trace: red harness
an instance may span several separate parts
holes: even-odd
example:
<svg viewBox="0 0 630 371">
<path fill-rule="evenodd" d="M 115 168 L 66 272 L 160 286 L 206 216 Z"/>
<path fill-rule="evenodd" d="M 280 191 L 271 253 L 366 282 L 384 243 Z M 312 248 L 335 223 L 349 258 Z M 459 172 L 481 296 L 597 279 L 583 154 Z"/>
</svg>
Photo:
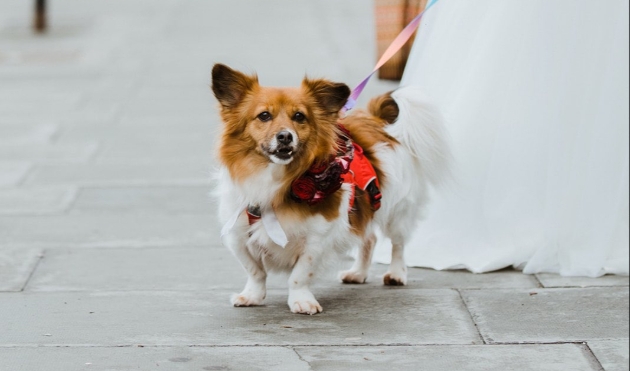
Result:
<svg viewBox="0 0 630 371">
<path fill-rule="evenodd" d="M 379 187 L 380 187 L 376 173 L 373 166 L 365 155 L 362 147 L 353 142 L 348 131 L 340 124 L 341 133 L 337 142 L 339 149 L 336 157 L 332 155 L 330 163 L 318 164 L 313 164 L 308 171 L 292 183 L 291 192 L 291 198 L 296 202 L 305 202 L 310 205 L 314 205 L 322 201 L 327 196 L 335 192 L 340 188 L 342 183 L 349 184 L 351 189 L 348 212 L 352 212 L 355 199 L 355 186 L 366 192 L 370 200 L 371 207 L 375 211 L 380 208 L 382 196 Z M 250 225 L 259 220 L 261 216 L 259 206 L 251 205 L 246 209 Z"/>
<path fill-rule="evenodd" d="M 375 211 L 379 209 L 381 205 L 381 200 L 382 196 L 380 191 L 380 187 L 376 173 L 373 166 L 365 155 L 362 148 L 357 144 L 353 142 L 354 150 L 354 157 L 350 165 L 350 171 L 342 175 L 343 182 L 351 185 L 352 193 L 350 199 L 349 209 L 351 210 L 354 204 L 355 194 L 354 188 L 357 187 L 364 191 L 369 195 L 372 208 Z"/>
</svg>

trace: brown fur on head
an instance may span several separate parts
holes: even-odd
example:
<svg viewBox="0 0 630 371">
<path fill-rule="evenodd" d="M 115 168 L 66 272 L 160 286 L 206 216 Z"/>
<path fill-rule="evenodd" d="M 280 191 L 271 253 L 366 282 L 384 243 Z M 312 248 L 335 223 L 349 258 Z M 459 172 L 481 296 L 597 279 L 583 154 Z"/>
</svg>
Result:
<svg viewBox="0 0 630 371">
<path fill-rule="evenodd" d="M 260 86 L 256 75 L 246 75 L 221 64 L 216 64 L 212 71 L 212 89 L 220 105 L 224 128 L 219 150 L 219 156 L 222 163 L 228 168 L 233 179 L 241 181 L 272 163 L 286 165 L 287 178 L 292 179 L 297 178 L 311 166 L 313 162 L 327 159 L 329 155 L 335 153 L 338 113 L 348 98 L 350 90 L 345 84 L 335 83 L 326 80 L 305 78 L 299 88 L 276 88 Z"/>
</svg>

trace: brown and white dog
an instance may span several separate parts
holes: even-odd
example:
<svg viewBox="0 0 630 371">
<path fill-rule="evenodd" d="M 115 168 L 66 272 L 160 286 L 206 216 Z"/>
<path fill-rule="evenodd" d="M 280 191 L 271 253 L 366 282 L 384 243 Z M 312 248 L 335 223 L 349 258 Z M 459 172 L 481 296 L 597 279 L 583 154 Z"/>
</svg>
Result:
<svg viewBox="0 0 630 371">
<path fill-rule="evenodd" d="M 405 243 L 416 225 L 426 202 L 428 185 L 440 182 L 449 158 L 441 116 L 418 90 L 406 87 L 373 99 L 367 112 L 358 112 L 342 119 L 339 114 L 351 91 L 346 85 L 321 79 L 304 79 L 299 88 L 260 87 L 257 77 L 241 73 L 218 63 L 212 70 L 212 89 L 220 104 L 223 130 L 219 145 L 218 199 L 220 220 L 225 223 L 223 241 L 240 261 L 249 276 L 244 290 L 231 298 L 233 306 L 260 306 L 265 298 L 267 273 L 274 270 L 290 272 L 288 304 L 293 313 L 314 314 L 323 309 L 308 288 L 322 265 L 355 247 L 359 247 L 358 257 L 351 269 L 340 274 L 341 281 L 348 283 L 365 283 L 370 265 L 378 228 L 392 240 L 392 263 L 384 278 L 385 285 L 406 285 L 406 268 L 403 256 Z M 382 196 L 378 210 L 368 191 L 343 181 L 351 171 L 344 167 L 352 152 L 360 148 L 374 169 Z M 319 179 L 323 173 L 325 180 L 317 180 L 312 190 L 295 189 L 298 179 Z M 279 228 L 286 238 L 286 245 L 282 246 L 271 235 Z M 262 220 L 245 210 L 259 210 Z M 344 143 L 349 136 L 353 142 L 347 148 Z M 302 198 L 304 191 L 313 198 Z"/>
</svg>

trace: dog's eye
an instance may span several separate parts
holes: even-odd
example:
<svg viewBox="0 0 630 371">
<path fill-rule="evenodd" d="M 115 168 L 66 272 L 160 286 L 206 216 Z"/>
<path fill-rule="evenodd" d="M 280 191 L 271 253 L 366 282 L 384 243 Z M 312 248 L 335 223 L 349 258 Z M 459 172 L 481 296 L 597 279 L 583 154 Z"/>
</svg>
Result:
<svg viewBox="0 0 630 371">
<path fill-rule="evenodd" d="M 299 112 L 297 112 L 293 115 L 292 120 L 297 122 L 300 123 L 305 121 L 306 117 L 303 113 Z"/>
<path fill-rule="evenodd" d="M 267 111 L 265 111 L 261 113 L 256 117 L 261 121 L 264 122 L 266 122 L 272 119 L 272 118 L 271 114 Z"/>
</svg>

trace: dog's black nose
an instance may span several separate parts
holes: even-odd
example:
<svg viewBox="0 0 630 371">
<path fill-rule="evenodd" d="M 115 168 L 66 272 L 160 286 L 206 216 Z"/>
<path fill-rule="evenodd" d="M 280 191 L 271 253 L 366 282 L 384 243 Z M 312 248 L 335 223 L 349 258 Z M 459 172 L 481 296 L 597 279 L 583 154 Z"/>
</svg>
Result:
<svg viewBox="0 0 630 371">
<path fill-rule="evenodd" d="M 279 143 L 283 145 L 290 145 L 293 139 L 292 134 L 288 131 L 280 131 L 276 136 L 276 138 Z"/>
</svg>

